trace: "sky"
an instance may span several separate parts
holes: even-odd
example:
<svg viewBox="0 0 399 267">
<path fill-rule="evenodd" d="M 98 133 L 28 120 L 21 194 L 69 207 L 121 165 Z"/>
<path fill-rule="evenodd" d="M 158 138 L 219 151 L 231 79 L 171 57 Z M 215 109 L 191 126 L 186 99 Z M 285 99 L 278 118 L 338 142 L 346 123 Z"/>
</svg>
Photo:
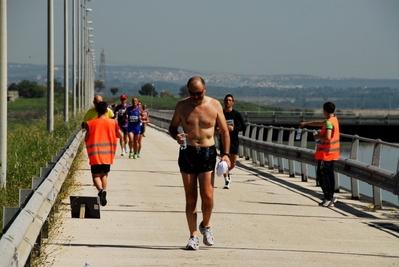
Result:
<svg viewBox="0 0 399 267">
<path fill-rule="evenodd" d="M 90 0 L 79 0 L 93 11 L 86 15 L 91 23 L 93 37 L 97 69 L 100 65 L 101 51 L 105 51 L 105 65 L 129 65 L 136 66 L 169 67 L 206 73 L 215 73 L 253 75 L 303 74 L 334 78 L 399 79 L 399 0 Z M 7 0 L 7 37 L 8 63 L 16 63 L 47 64 L 47 10 L 48 0 Z M 64 45 L 64 0 L 54 0 L 54 47 L 55 65 L 63 65 Z M 69 17 L 69 37 L 72 31 L 72 0 L 67 0 Z M 72 44 L 69 44 L 69 58 L 72 57 Z"/>
</svg>

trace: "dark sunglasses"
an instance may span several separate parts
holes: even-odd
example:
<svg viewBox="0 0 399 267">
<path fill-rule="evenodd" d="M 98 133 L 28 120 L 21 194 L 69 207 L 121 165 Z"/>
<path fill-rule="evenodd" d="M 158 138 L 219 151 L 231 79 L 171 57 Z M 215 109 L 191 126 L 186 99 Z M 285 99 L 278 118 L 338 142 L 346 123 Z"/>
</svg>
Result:
<svg viewBox="0 0 399 267">
<path fill-rule="evenodd" d="M 192 96 L 198 96 L 198 97 L 202 95 L 204 92 L 205 88 L 200 92 L 191 92 L 189 89 L 189 94 Z"/>
</svg>

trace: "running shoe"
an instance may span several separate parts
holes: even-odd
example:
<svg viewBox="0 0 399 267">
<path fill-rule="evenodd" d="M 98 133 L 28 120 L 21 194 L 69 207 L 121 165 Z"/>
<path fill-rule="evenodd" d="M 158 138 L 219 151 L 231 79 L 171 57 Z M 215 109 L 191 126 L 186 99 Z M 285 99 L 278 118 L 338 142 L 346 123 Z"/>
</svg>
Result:
<svg viewBox="0 0 399 267">
<path fill-rule="evenodd" d="M 196 236 L 191 236 L 188 241 L 187 245 L 186 246 L 186 250 L 197 250 L 199 247 L 199 238 Z"/>
<path fill-rule="evenodd" d="M 204 227 L 203 222 L 201 222 L 199 226 L 199 229 L 201 233 L 203 236 L 203 243 L 208 246 L 210 246 L 214 245 L 214 239 L 212 231 L 210 227 Z"/>
<path fill-rule="evenodd" d="M 100 198 L 100 202 L 101 206 L 106 206 L 107 202 L 106 197 L 106 191 L 104 190 L 100 190 L 98 194 L 99 198 Z"/>
<path fill-rule="evenodd" d="M 129 156 L 130 159 L 133 158 L 133 152 L 131 152 L 130 151 Z"/>
<path fill-rule="evenodd" d="M 125 151 L 122 149 L 121 157 L 122 156 L 126 155 L 125 154 Z"/>
<path fill-rule="evenodd" d="M 229 174 L 228 172 L 228 177 L 225 178 L 225 182 L 224 189 L 229 189 L 231 182 L 230 172 Z"/>
<path fill-rule="evenodd" d="M 140 158 L 140 153 L 137 153 L 137 157 Z"/>
<path fill-rule="evenodd" d="M 326 207 L 330 206 L 334 206 L 334 205 L 337 201 L 338 199 L 336 197 L 332 197 L 332 200 L 330 202 L 332 203 L 328 203 L 328 199 L 327 201 L 325 198 L 322 200 L 323 201 L 319 203 L 319 206 L 323 206 Z"/>
<path fill-rule="evenodd" d="M 329 207 L 334 206 L 334 204 L 332 200 L 329 200 L 325 199 L 321 204 L 321 206 L 325 207 Z"/>
<path fill-rule="evenodd" d="M 137 157 L 137 153 L 134 153 L 133 158 L 136 159 L 137 159 L 138 155 Z"/>
<path fill-rule="evenodd" d="M 333 204 L 337 202 L 337 198 L 335 197 L 333 197 L 332 200 Z"/>
</svg>

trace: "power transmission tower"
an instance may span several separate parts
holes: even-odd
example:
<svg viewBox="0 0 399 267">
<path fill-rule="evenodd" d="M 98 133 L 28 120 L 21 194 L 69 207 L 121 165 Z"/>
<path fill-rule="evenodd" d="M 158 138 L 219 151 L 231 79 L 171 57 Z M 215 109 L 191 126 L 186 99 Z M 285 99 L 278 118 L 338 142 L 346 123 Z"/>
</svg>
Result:
<svg viewBox="0 0 399 267">
<path fill-rule="evenodd" d="M 104 49 L 102 49 L 100 61 L 99 74 L 99 80 L 103 82 L 104 86 L 105 89 L 106 87 L 106 78 L 105 61 L 105 54 Z"/>
</svg>

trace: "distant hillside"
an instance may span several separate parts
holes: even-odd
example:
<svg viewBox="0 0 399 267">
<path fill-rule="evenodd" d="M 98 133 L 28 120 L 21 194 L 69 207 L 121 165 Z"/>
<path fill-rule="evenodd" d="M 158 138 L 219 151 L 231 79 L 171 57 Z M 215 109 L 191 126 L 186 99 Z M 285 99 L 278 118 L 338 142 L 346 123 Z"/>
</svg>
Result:
<svg viewBox="0 0 399 267">
<path fill-rule="evenodd" d="M 117 87 L 120 93 L 126 93 L 132 95 L 136 95 L 143 84 L 148 83 L 154 84 L 157 92 L 167 91 L 178 97 L 181 86 L 185 85 L 188 79 L 197 74 L 204 78 L 208 86 L 207 95 L 219 98 L 223 98 L 225 94 L 232 93 L 237 100 L 256 103 L 260 105 L 270 105 L 286 107 L 293 107 L 320 108 L 325 101 L 334 101 L 342 108 L 369 109 L 373 108 L 386 109 L 399 108 L 399 80 L 383 79 L 368 79 L 346 78 L 341 79 L 320 77 L 308 75 L 246 75 L 203 73 L 173 68 L 146 67 L 134 66 L 106 66 L 106 88 L 103 93 L 110 94 L 109 88 Z M 8 84 L 26 79 L 45 84 L 47 76 L 47 65 L 18 64 L 8 63 Z M 63 66 L 56 66 L 54 70 L 55 79 L 63 83 Z M 71 69 L 68 76 L 72 77 Z"/>
</svg>

